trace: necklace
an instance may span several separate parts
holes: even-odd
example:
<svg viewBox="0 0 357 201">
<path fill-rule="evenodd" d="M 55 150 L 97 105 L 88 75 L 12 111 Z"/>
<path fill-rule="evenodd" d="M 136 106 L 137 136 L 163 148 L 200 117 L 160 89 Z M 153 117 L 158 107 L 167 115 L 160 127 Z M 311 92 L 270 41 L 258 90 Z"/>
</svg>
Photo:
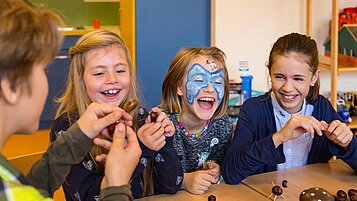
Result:
<svg viewBox="0 0 357 201">
<path fill-rule="evenodd" d="M 176 117 L 178 124 L 179 128 L 184 131 L 184 135 L 187 137 L 191 138 L 192 139 L 196 139 L 201 137 L 206 131 L 210 122 L 210 120 L 206 121 L 205 125 L 201 131 L 197 133 L 190 133 L 184 128 L 183 123 L 180 118 L 180 114 L 176 113 Z"/>
</svg>

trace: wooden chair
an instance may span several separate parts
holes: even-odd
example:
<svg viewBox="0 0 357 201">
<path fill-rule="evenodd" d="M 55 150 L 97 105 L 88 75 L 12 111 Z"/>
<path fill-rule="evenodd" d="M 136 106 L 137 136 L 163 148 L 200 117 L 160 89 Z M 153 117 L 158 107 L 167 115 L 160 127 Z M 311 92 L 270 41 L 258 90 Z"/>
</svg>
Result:
<svg viewBox="0 0 357 201">
<path fill-rule="evenodd" d="M 28 172 L 33 164 L 41 158 L 44 153 L 44 151 L 39 151 L 41 152 L 38 152 L 22 155 L 14 157 L 8 159 L 11 164 L 19 170 L 22 174 L 27 175 Z"/>
</svg>

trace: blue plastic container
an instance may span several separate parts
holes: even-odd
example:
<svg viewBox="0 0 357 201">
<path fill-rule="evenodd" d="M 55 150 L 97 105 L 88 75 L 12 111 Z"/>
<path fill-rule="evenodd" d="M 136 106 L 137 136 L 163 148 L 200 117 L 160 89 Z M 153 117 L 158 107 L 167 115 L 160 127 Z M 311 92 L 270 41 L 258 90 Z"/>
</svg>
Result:
<svg viewBox="0 0 357 201">
<path fill-rule="evenodd" d="M 252 96 L 252 82 L 253 76 L 251 75 L 243 75 L 245 76 L 241 76 L 242 82 L 242 96 L 244 100 L 244 101 L 248 99 Z"/>
</svg>

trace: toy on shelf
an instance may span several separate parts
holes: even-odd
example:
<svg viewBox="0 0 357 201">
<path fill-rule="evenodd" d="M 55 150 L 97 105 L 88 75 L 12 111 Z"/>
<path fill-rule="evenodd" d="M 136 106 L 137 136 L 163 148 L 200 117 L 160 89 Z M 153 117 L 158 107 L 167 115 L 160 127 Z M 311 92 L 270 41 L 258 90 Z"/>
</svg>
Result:
<svg viewBox="0 0 357 201">
<path fill-rule="evenodd" d="M 350 7 L 343 9 L 339 14 L 339 18 L 338 20 L 339 30 L 343 25 L 348 24 L 357 24 L 357 7 Z"/>
<path fill-rule="evenodd" d="M 338 37 L 338 63 L 342 65 L 347 66 L 357 67 L 357 7 L 350 7 L 342 10 L 339 14 L 339 18 L 338 22 L 339 26 Z M 329 38 L 325 44 L 324 43 L 325 49 L 325 56 L 331 57 L 331 39 Z"/>
</svg>

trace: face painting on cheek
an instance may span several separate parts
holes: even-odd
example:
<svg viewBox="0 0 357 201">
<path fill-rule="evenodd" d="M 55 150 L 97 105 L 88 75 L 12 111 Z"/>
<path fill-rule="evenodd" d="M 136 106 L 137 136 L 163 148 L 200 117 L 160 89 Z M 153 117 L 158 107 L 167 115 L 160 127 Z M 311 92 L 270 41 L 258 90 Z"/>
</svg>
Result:
<svg viewBox="0 0 357 201">
<path fill-rule="evenodd" d="M 195 99 L 201 90 L 205 88 L 211 83 L 216 91 L 218 100 L 218 104 L 220 104 L 223 98 L 224 92 L 224 73 L 223 69 L 220 69 L 213 72 L 208 71 L 204 67 L 199 64 L 195 63 L 190 68 L 187 75 L 186 89 L 186 93 L 188 102 L 192 105 Z"/>
</svg>

